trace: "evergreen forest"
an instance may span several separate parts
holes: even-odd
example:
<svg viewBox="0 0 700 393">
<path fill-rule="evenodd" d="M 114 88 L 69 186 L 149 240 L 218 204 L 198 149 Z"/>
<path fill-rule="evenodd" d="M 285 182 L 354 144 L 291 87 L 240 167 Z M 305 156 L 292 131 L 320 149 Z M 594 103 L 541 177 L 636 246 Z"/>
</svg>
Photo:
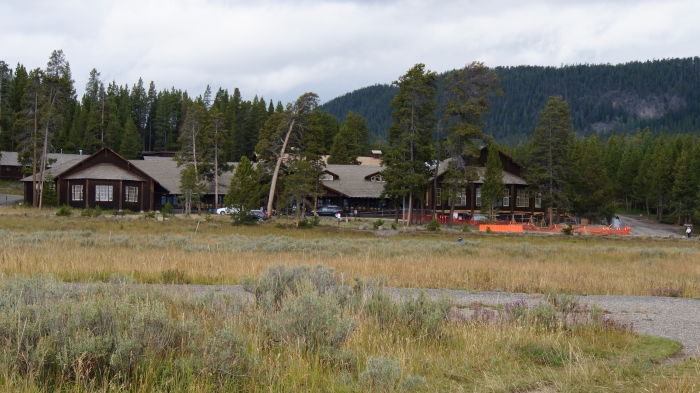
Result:
<svg viewBox="0 0 700 393">
<path fill-rule="evenodd" d="M 499 78 L 503 95 L 493 98 L 490 112 L 484 115 L 484 132 L 496 138 L 499 143 L 507 145 L 523 144 L 532 137 L 540 112 L 550 96 L 562 96 L 569 104 L 577 136 L 586 136 L 595 133 L 604 138 L 610 135 L 631 133 L 648 127 L 653 134 L 690 134 L 697 135 L 700 131 L 700 57 L 679 59 L 670 59 L 628 63 L 615 65 L 607 64 L 594 65 L 584 64 L 555 67 L 530 66 L 498 67 L 494 69 Z M 391 100 L 399 90 L 393 85 L 375 85 L 356 90 L 327 102 L 321 106 L 341 120 L 349 110 L 364 116 L 373 137 L 384 140 L 391 123 Z M 438 76 L 441 82 L 447 72 Z"/>
</svg>

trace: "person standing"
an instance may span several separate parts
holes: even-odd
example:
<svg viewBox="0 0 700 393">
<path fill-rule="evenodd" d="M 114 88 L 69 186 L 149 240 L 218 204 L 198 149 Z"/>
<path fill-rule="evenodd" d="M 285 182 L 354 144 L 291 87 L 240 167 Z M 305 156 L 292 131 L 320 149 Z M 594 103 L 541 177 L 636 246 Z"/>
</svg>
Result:
<svg viewBox="0 0 700 393">
<path fill-rule="evenodd" d="M 690 226 L 688 226 L 686 230 L 687 237 L 689 238 L 691 237 L 691 233 L 692 231 Z"/>
</svg>

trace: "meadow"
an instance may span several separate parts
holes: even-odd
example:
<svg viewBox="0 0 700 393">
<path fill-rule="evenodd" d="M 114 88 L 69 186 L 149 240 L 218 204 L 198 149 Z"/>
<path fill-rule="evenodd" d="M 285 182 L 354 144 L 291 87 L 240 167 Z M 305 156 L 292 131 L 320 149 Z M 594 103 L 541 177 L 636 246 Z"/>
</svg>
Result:
<svg viewBox="0 0 700 393">
<path fill-rule="evenodd" d="M 8 209 L 0 212 L 0 391 L 37 391 L 258 391 L 431 392 L 454 391 L 503 392 L 612 391 L 697 392 L 700 387 L 700 363 L 694 360 L 666 365 L 665 360 L 681 348 L 677 342 L 635 334 L 629 326 L 610 321 L 600 309 L 580 307 L 576 302 L 577 295 L 596 294 L 698 296 L 698 243 L 681 239 L 655 239 L 501 235 L 458 232 L 401 232 L 387 237 L 356 229 L 368 223 L 344 223 L 340 229 L 332 220 L 312 229 L 281 228 L 272 223 L 249 227 L 234 227 L 226 217 L 175 218 L 163 222 L 137 215 L 123 219 L 108 217 L 58 217 L 32 210 Z M 514 291 L 547 294 L 548 301 L 538 305 L 520 302 L 490 309 L 478 304 L 459 309 L 445 300 L 432 301 L 424 297 L 393 302 L 382 289 L 386 286 Z M 242 284 L 247 296 L 235 291 L 189 291 L 137 284 Z"/>
</svg>

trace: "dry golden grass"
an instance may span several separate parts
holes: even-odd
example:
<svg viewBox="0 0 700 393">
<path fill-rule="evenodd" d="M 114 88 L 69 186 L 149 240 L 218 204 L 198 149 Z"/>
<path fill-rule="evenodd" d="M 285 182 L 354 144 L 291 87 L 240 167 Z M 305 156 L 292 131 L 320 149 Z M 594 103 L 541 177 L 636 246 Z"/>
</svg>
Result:
<svg viewBox="0 0 700 393">
<path fill-rule="evenodd" d="M 513 291 L 534 293 L 555 292 L 579 294 L 650 295 L 668 290 L 686 297 L 700 297 L 700 243 L 683 239 L 667 239 L 494 235 L 451 233 L 401 233 L 392 237 L 379 237 L 370 232 L 353 230 L 358 224 L 344 224 L 347 228 L 338 230 L 332 221 L 311 230 L 276 228 L 272 223 L 251 227 L 232 227 L 228 218 L 213 217 L 207 222 L 203 217 L 195 235 L 196 220 L 179 218 L 163 222 L 138 217 L 130 219 L 63 217 L 36 214 L 25 216 L 22 210 L 6 209 L 0 217 L 1 245 L 0 270 L 6 274 L 50 273 L 71 281 L 105 281 L 113 274 L 133 276 L 139 282 L 166 282 L 173 277 L 185 283 L 233 284 L 245 277 L 255 276 L 274 264 L 300 265 L 322 263 L 348 275 L 366 277 L 385 276 L 391 286 Z M 465 238 L 463 243 L 456 243 L 457 236 Z"/>
</svg>

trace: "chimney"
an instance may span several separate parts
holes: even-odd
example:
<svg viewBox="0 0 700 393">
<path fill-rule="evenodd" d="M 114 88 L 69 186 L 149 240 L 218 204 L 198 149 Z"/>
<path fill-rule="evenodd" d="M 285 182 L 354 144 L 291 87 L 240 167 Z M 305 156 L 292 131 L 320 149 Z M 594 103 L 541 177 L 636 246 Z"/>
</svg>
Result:
<svg viewBox="0 0 700 393">
<path fill-rule="evenodd" d="M 380 159 L 382 154 L 382 151 L 380 150 L 371 150 L 372 156 L 372 157 L 376 159 Z"/>
<path fill-rule="evenodd" d="M 79 150 L 79 157 L 82 161 L 82 150 Z"/>
</svg>

